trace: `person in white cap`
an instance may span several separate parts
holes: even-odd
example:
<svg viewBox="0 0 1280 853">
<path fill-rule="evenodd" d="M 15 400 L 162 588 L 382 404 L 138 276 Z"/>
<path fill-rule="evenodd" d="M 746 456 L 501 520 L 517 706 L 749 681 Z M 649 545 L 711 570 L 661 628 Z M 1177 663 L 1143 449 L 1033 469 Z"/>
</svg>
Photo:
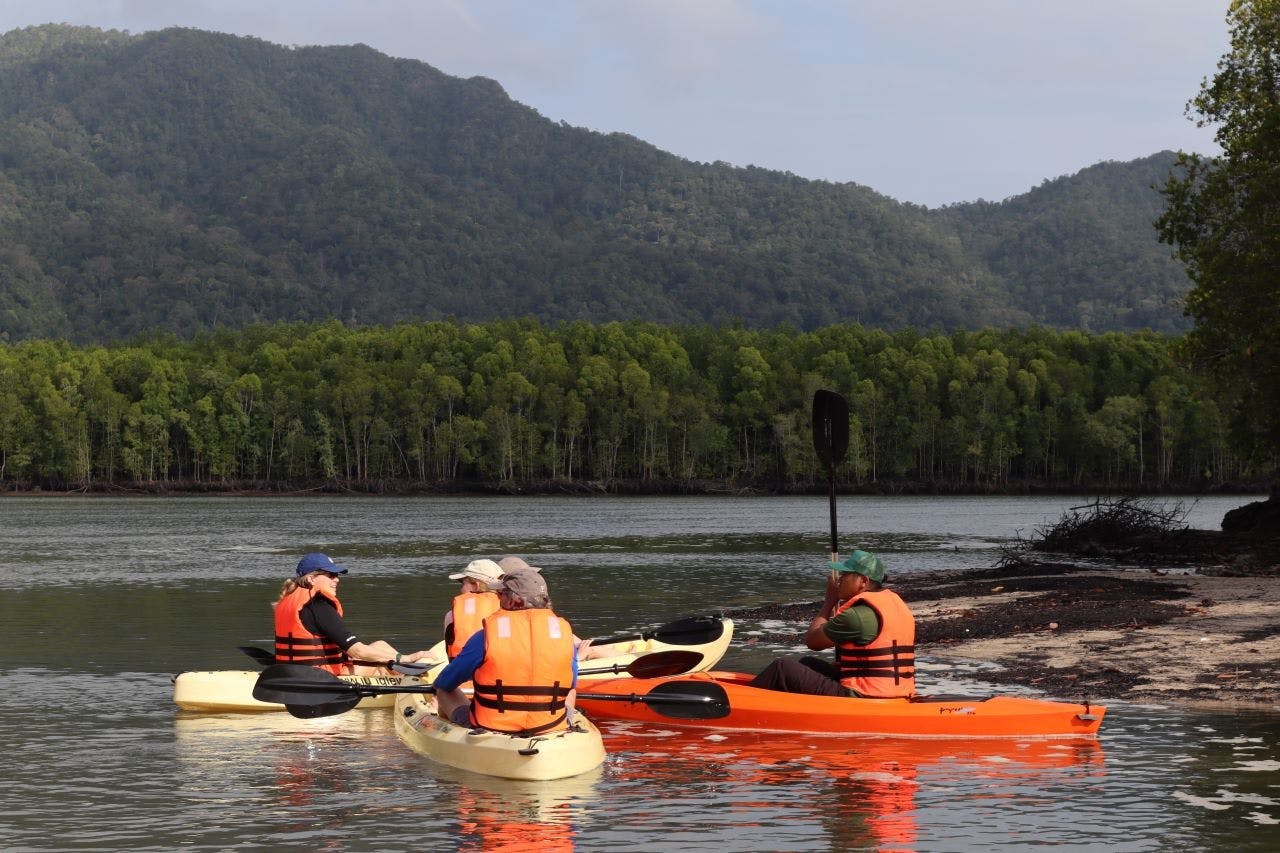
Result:
<svg viewBox="0 0 1280 853">
<path fill-rule="evenodd" d="M 462 572 L 449 575 L 449 579 L 461 581 L 460 592 L 453 598 L 450 609 L 444 615 L 443 634 L 448 660 L 455 658 L 466 642 L 481 626 L 483 619 L 500 608 L 498 592 L 503 569 L 491 559 L 477 559 L 470 562 Z"/>
</svg>

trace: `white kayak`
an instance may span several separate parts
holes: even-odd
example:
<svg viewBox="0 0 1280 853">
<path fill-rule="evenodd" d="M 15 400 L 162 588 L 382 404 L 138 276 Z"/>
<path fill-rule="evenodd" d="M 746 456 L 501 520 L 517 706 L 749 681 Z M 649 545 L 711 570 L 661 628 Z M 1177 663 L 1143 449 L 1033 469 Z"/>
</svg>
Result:
<svg viewBox="0 0 1280 853">
<path fill-rule="evenodd" d="M 539 735 L 519 736 L 456 725 L 438 716 L 434 695 L 400 693 L 396 695 L 394 721 L 397 734 L 413 750 L 444 765 L 489 776 L 523 780 L 550 780 L 571 777 L 593 770 L 604 763 L 605 752 L 600 732 L 586 716 L 578 712 L 570 728 Z"/>
</svg>

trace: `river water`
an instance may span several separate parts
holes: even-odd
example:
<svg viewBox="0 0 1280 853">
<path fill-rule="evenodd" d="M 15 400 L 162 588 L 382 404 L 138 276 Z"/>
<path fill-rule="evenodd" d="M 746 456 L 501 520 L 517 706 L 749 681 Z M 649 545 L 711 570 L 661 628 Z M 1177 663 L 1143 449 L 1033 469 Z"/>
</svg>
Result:
<svg viewBox="0 0 1280 853">
<path fill-rule="evenodd" d="M 303 722 L 285 714 L 199 715 L 176 711 L 170 678 L 182 670 L 252 668 L 237 645 L 271 645 L 270 603 L 302 552 L 324 549 L 352 570 L 341 586 L 349 623 L 365 639 L 386 638 L 404 650 L 430 646 L 456 583 L 444 578 L 474 557 L 519 553 L 544 566 L 557 608 L 582 636 L 616 633 L 724 608 L 817 599 L 823 591 L 829 520 L 826 498 L 117 498 L 3 497 L 0 504 L 0 741 L 6 746 L 0 783 L 0 848 L 7 850 L 638 850 L 659 851 L 1102 849 L 1123 851 L 1280 850 L 1280 712 L 1208 713 L 1113 702 L 1097 741 L 947 741 L 736 735 L 602 722 L 610 757 L 597 773 L 553 783 L 518 783 L 438 767 L 400 744 L 385 709 Z M 1089 499 L 1066 497 L 846 497 L 839 500 L 840 551 L 860 546 L 884 556 L 891 573 L 990 566 L 1003 546 Z M 988 692 L 981 666 L 944 665 L 924 657 L 920 682 L 930 692 Z M 752 624 L 741 624 L 721 668 L 755 670 L 783 650 L 752 642 Z M 1216 528 L 1224 511 L 1254 496 L 1185 500 L 1189 524 Z"/>
</svg>

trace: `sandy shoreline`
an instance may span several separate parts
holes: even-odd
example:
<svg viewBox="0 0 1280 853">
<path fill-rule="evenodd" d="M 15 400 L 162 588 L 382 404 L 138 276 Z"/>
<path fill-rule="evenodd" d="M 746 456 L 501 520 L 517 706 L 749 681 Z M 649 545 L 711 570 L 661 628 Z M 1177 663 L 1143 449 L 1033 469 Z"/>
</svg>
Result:
<svg viewBox="0 0 1280 853">
<path fill-rule="evenodd" d="M 1280 710 L 1280 587 L 1273 577 L 1234 577 L 1093 569 L 1054 564 L 1031 564 L 1023 566 L 901 576 L 893 585 L 916 613 L 919 654 L 936 660 L 990 662 L 1001 668 L 982 673 L 985 681 L 1031 687 L 1053 698 L 1101 702 L 1112 699 L 1180 705 Z M 744 615 L 794 622 L 796 635 L 778 634 L 775 641 L 796 641 L 820 603 L 787 605 L 736 611 Z"/>
</svg>

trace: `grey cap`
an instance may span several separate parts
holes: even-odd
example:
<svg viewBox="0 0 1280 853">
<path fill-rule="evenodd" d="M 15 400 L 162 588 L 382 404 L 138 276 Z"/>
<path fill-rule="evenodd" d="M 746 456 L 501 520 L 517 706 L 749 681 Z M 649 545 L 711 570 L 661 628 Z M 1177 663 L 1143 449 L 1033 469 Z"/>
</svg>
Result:
<svg viewBox="0 0 1280 853">
<path fill-rule="evenodd" d="M 545 607 L 549 601 L 549 591 L 545 580 L 539 573 L 531 571 L 519 571 L 503 575 L 501 589 L 506 590 L 520 597 L 525 603 L 527 607 Z"/>
</svg>

